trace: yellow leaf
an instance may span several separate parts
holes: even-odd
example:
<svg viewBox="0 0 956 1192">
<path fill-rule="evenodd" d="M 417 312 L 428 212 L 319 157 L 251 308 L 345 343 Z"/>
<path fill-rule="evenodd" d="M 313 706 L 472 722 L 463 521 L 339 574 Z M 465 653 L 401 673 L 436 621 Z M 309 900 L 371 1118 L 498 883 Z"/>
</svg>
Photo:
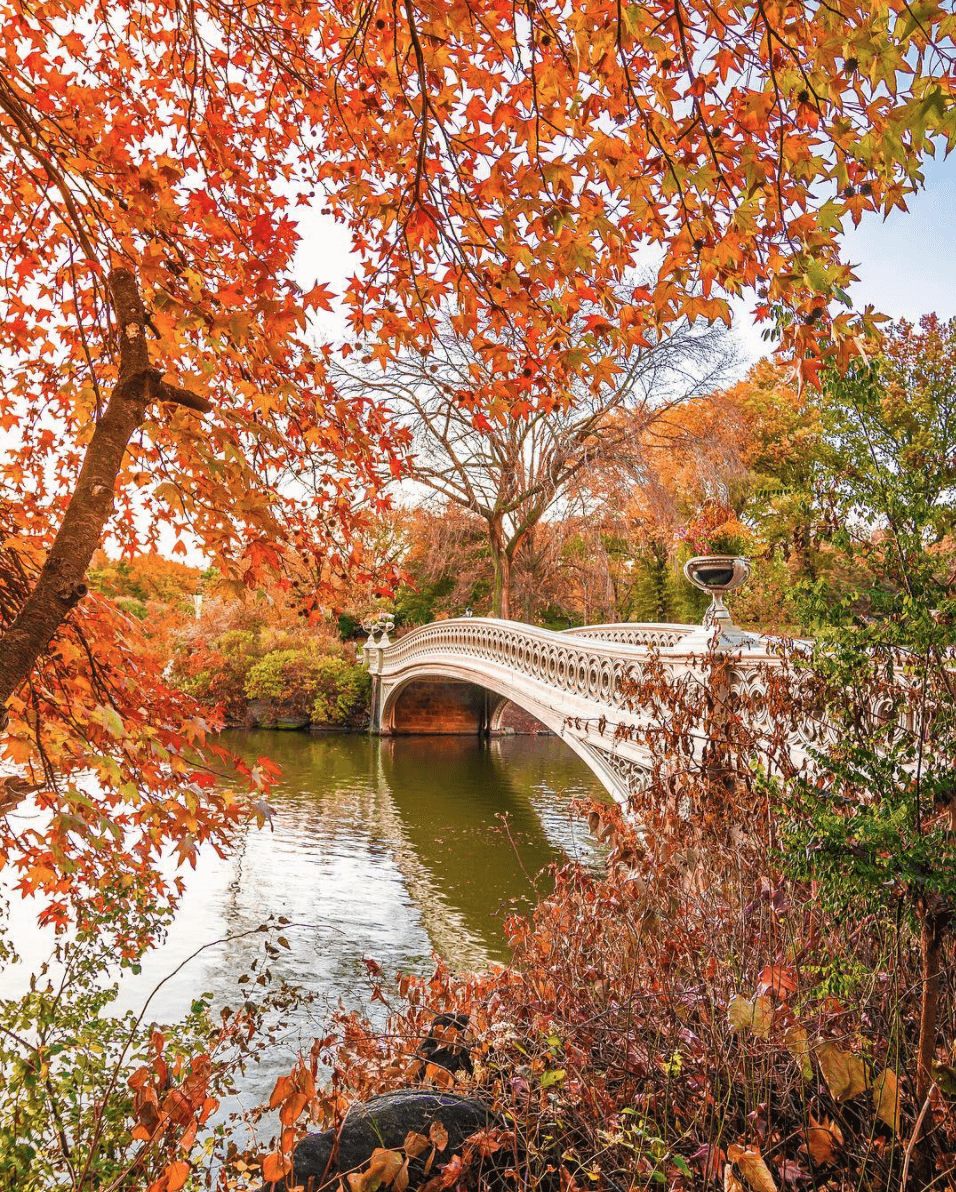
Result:
<svg viewBox="0 0 956 1192">
<path fill-rule="evenodd" d="M 899 1129 L 900 1099 L 897 1075 L 892 1070 L 887 1069 L 877 1076 L 873 1083 L 872 1092 L 876 1116 L 888 1125 L 896 1133 Z"/>
<path fill-rule="evenodd" d="M 743 1185 L 734 1173 L 732 1165 L 729 1163 L 724 1166 L 724 1178 L 723 1182 L 724 1192 L 746 1192 Z"/>
<path fill-rule="evenodd" d="M 376 1180 L 386 1185 L 391 1184 L 403 1166 L 404 1160 L 402 1155 L 398 1151 L 381 1148 L 376 1148 L 372 1154 L 367 1174 L 371 1180 Z"/>
<path fill-rule="evenodd" d="M 788 1027 L 784 1037 L 785 1044 L 789 1052 L 797 1062 L 803 1077 L 807 1080 L 812 1079 L 813 1071 L 810 1056 L 807 1033 L 798 1023 Z"/>
<path fill-rule="evenodd" d="M 733 1028 L 740 1031 L 749 1029 L 761 1037 L 766 1037 L 769 1033 L 773 1017 L 773 1012 L 771 1000 L 764 996 L 756 997 L 750 1002 L 741 995 L 736 995 L 728 1005 L 728 1019 Z"/>
<path fill-rule="evenodd" d="M 735 1164 L 746 1182 L 756 1192 L 777 1192 L 775 1183 L 769 1169 L 758 1151 L 735 1144 L 728 1148 L 728 1159 Z"/>
<path fill-rule="evenodd" d="M 845 1101 L 865 1091 L 869 1086 L 865 1062 L 861 1057 L 843 1051 L 832 1043 L 826 1043 L 816 1049 L 816 1055 L 830 1093 L 838 1101 Z"/>
</svg>

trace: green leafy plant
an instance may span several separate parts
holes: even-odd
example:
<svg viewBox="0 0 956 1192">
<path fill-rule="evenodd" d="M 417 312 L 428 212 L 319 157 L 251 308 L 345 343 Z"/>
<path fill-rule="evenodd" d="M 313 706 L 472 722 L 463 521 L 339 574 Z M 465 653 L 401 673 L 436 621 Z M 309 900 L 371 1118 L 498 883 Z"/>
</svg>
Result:
<svg viewBox="0 0 956 1192">
<path fill-rule="evenodd" d="M 845 551 L 862 559 L 879 580 L 879 597 L 862 616 L 856 593 L 839 602 L 823 598 L 815 587 L 805 594 L 821 627 L 813 652 L 800 667 L 811 681 L 816 715 L 830 726 L 831 742 L 813 751 L 819 771 L 815 781 L 799 781 L 791 787 L 785 852 L 792 874 L 817 881 L 825 904 L 836 914 L 859 902 L 896 911 L 914 920 L 919 932 L 921 958 L 919 1040 L 913 1074 L 917 1100 L 926 1101 L 934 1078 L 943 958 L 956 913 L 956 674 L 953 669 L 956 616 L 953 582 L 956 550 L 952 535 L 956 510 L 956 373 L 938 341 L 956 339 L 956 323 L 944 334 L 936 321 L 927 321 L 921 335 L 897 333 L 883 358 L 829 379 L 825 425 L 829 452 L 824 467 L 830 501 L 839 514 Z"/>
</svg>

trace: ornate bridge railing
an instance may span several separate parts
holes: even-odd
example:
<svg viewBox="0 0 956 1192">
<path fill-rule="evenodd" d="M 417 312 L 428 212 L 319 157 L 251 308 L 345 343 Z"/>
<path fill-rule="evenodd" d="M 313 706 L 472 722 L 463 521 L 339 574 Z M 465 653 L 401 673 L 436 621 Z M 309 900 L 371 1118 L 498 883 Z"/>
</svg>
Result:
<svg viewBox="0 0 956 1192">
<path fill-rule="evenodd" d="M 600 625 L 559 632 L 491 618 L 465 618 L 428 624 L 391 643 L 386 632 L 377 642 L 371 636 L 364 653 L 373 681 L 373 732 L 396 732 L 395 712 L 401 692 L 414 680 L 441 679 L 469 682 L 501 696 L 498 711 L 510 700 L 559 735 L 581 756 L 616 798 L 623 800 L 648 772 L 651 757 L 640 737 L 652 714 L 633 703 L 632 681 L 639 681 L 653 658 L 656 676 L 672 684 L 700 681 L 710 639 L 703 627 L 666 625 Z M 769 639 L 737 633 L 731 643 L 728 680 L 730 694 L 747 706 L 756 730 L 771 730 L 766 693 L 768 669 L 780 664 Z M 819 726 L 793 723 L 788 735 L 791 751 L 797 764 L 806 758 L 806 747 L 819 741 Z"/>
</svg>

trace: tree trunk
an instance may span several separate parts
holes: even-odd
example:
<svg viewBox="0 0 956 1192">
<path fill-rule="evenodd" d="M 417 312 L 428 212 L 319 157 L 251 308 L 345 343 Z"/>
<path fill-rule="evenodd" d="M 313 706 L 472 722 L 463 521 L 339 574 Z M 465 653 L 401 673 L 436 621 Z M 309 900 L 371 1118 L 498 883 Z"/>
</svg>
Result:
<svg viewBox="0 0 956 1192">
<path fill-rule="evenodd" d="M 928 1093 L 933 1079 L 932 1066 L 936 1044 L 936 1033 L 940 987 L 941 954 L 944 923 L 942 916 L 923 906 L 920 918 L 921 936 L 921 974 L 922 982 L 920 1012 L 920 1024 L 915 1087 L 917 1107 L 921 1107 Z"/>
<path fill-rule="evenodd" d="M 511 619 L 512 570 L 511 561 L 503 550 L 500 554 L 493 553 L 494 575 L 494 582 L 492 606 L 492 615 L 505 619 Z"/>
<path fill-rule="evenodd" d="M 204 412 L 212 408 L 209 402 L 162 380 L 162 372 L 150 365 L 145 335 L 148 317 L 133 274 L 125 269 L 114 269 L 109 276 L 109 288 L 119 331 L 120 351 L 119 375 L 106 409 L 91 438 L 74 491 L 53 544 L 41 570 L 35 586 L 0 641 L 0 710 L 25 682 L 74 605 L 86 594 L 85 574 L 113 510 L 115 486 L 130 439 L 144 420 L 147 406 L 152 400 L 171 401 Z"/>
<path fill-rule="evenodd" d="M 922 902 L 919 907 L 921 954 L 921 983 L 920 1020 L 916 1072 L 914 1087 L 917 1116 L 917 1132 L 911 1140 L 913 1167 L 919 1186 L 928 1187 L 931 1182 L 934 1165 L 933 1145 L 926 1125 L 932 1116 L 923 1112 L 933 1081 L 932 1066 L 935 1052 L 939 1001 L 942 941 L 946 928 L 946 918 Z"/>
</svg>

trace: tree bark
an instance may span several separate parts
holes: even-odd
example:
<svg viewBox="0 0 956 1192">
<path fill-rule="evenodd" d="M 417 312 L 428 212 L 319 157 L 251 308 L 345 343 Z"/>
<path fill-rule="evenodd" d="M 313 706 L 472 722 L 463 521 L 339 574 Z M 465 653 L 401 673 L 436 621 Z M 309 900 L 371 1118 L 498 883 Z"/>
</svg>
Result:
<svg viewBox="0 0 956 1192">
<path fill-rule="evenodd" d="M 149 402 L 156 400 L 173 402 L 203 413 L 212 408 L 210 402 L 162 380 L 162 371 L 151 366 L 145 336 L 148 318 L 134 275 L 127 269 L 114 269 L 109 276 L 109 289 L 119 332 L 120 361 L 118 378 L 102 418 L 98 422 L 84 458 L 75 489 L 58 532 L 33 589 L 6 632 L 0 638 L 0 709 L 27 679 L 74 605 L 86 594 L 85 574 L 114 508 L 114 490 L 131 436 L 143 423 Z"/>
<path fill-rule="evenodd" d="M 941 955 L 944 921 L 942 917 L 929 908 L 923 907 L 920 918 L 922 983 L 920 1013 L 920 1021 L 915 1088 L 917 1106 L 921 1106 L 927 1095 L 933 1080 L 932 1067 L 936 1044 L 936 1033 L 940 987 Z"/>
<path fill-rule="evenodd" d="M 489 522 L 489 542 L 494 573 L 492 600 L 492 615 L 505 619 L 511 619 L 512 566 L 510 557 L 501 535 L 500 527 Z"/>
</svg>

